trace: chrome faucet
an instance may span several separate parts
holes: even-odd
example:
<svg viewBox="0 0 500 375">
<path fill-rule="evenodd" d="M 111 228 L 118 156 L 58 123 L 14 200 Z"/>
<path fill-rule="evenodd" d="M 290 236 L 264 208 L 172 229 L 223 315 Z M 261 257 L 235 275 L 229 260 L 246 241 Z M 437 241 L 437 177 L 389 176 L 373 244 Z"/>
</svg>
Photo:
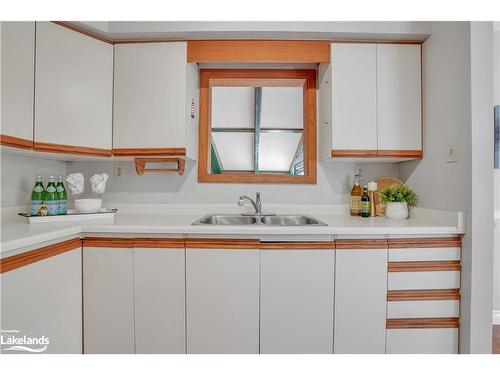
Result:
<svg viewBox="0 0 500 375">
<path fill-rule="evenodd" d="M 242 207 L 244 203 L 245 200 L 248 200 L 253 206 L 255 210 L 255 215 L 262 216 L 262 203 L 259 192 L 257 192 L 255 201 L 251 198 L 247 196 L 240 196 L 238 202 L 238 206 Z"/>
</svg>

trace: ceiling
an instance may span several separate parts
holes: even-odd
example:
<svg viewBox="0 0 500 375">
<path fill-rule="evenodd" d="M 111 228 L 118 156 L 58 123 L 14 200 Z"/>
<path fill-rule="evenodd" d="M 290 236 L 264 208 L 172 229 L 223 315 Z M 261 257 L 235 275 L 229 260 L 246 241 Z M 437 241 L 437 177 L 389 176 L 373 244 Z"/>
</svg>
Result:
<svg viewBox="0 0 500 375">
<path fill-rule="evenodd" d="M 402 40 L 423 41 L 430 35 L 431 23 L 414 21 L 339 21 L 317 22 L 262 22 L 246 21 L 242 22 L 226 21 L 222 22 L 192 21 L 76 21 L 71 23 L 81 28 L 114 40 L 143 39 L 183 40 L 204 39 L 324 39 L 328 40 L 337 39 L 380 40 Z"/>
</svg>

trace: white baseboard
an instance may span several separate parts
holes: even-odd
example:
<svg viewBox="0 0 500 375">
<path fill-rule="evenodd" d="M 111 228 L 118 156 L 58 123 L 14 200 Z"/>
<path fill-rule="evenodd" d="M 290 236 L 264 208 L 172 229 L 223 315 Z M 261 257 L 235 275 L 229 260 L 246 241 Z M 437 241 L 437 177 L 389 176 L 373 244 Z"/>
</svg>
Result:
<svg viewBox="0 0 500 375">
<path fill-rule="evenodd" d="M 500 310 L 496 310 L 498 311 L 493 311 L 493 324 L 496 325 L 500 325 Z"/>
</svg>

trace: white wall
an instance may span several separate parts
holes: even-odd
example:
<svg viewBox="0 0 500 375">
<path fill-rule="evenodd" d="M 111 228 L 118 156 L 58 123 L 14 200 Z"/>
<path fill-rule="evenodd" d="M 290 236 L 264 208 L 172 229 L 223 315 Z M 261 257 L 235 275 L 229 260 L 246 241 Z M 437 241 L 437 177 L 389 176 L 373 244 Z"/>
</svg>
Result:
<svg viewBox="0 0 500 375">
<path fill-rule="evenodd" d="M 1 162 L 1 207 L 12 206 L 21 206 L 30 204 L 31 194 L 37 174 L 42 174 L 44 181 L 44 185 L 46 185 L 49 175 L 57 176 L 61 175 L 65 175 L 66 167 L 65 162 L 59 161 L 28 157 L 7 153 L 3 149 L 0 154 Z"/>
<path fill-rule="evenodd" d="M 496 235 L 494 244 L 495 248 L 494 253 L 494 284 L 493 305 L 495 324 L 500 324 L 500 169 L 494 169 L 494 198 L 495 202 L 494 205 L 496 213 Z M 495 22 L 494 29 L 495 27 L 494 38 L 494 105 L 500 105 L 500 22 Z"/>
<path fill-rule="evenodd" d="M 423 44 L 424 150 L 424 158 L 420 161 L 406 162 L 399 165 L 398 170 L 399 177 L 415 189 L 421 206 L 437 209 L 465 211 L 467 215 L 467 233 L 464 237 L 462 257 L 461 352 L 491 353 L 491 320 L 493 224 L 492 128 L 493 80 L 492 23 L 446 22 L 432 22 L 430 38 Z M 445 163 L 446 153 L 450 144 L 458 145 L 459 163 Z"/>
<path fill-rule="evenodd" d="M 115 203 L 236 203 L 239 195 L 244 194 L 253 194 L 257 191 L 261 191 L 263 203 L 284 203 L 323 204 L 346 203 L 352 187 L 354 171 L 356 164 L 330 161 L 318 164 L 318 177 L 317 185 L 306 185 L 228 184 L 215 184 L 211 183 L 199 184 L 197 180 L 197 163 L 187 163 L 185 174 L 181 176 L 174 174 L 155 173 L 138 176 L 135 171 L 133 163 L 120 163 L 124 168 L 125 175 L 121 177 L 114 177 L 113 162 L 67 162 L 67 173 L 83 172 L 88 184 L 88 178 L 95 173 L 105 173 L 109 175 L 104 201 Z M 396 176 L 396 166 L 391 163 L 367 163 L 365 169 L 366 178 L 370 179 L 382 176 Z"/>
</svg>

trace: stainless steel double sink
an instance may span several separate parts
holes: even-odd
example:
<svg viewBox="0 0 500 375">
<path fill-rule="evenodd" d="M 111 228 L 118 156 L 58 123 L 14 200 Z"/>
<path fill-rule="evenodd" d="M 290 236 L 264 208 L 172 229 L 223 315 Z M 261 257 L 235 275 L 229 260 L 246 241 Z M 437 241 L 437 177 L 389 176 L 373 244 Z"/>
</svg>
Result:
<svg viewBox="0 0 500 375">
<path fill-rule="evenodd" d="M 275 226 L 326 226 L 327 224 L 313 217 L 305 215 L 267 215 L 225 214 L 208 214 L 195 222 L 191 225 L 252 225 Z"/>
</svg>

